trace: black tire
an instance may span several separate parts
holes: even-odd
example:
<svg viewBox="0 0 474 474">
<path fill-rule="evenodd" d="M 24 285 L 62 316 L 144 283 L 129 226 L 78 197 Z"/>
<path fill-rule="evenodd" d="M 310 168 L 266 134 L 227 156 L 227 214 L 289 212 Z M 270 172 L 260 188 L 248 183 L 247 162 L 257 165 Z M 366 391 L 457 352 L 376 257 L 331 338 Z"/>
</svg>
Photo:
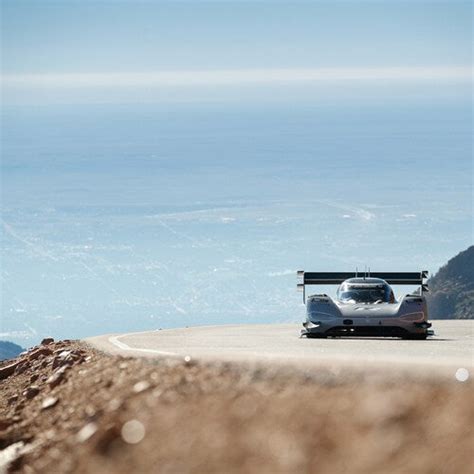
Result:
<svg viewBox="0 0 474 474">
<path fill-rule="evenodd" d="M 309 333 L 307 334 L 307 338 L 313 338 L 318 339 L 327 338 L 327 336 L 325 334 Z"/>
</svg>

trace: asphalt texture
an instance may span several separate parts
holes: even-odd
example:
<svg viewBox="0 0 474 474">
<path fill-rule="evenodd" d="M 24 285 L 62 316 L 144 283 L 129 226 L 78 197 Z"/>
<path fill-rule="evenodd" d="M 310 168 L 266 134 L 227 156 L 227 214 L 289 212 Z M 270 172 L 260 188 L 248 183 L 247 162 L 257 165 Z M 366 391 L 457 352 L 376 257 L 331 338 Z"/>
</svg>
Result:
<svg viewBox="0 0 474 474">
<path fill-rule="evenodd" d="M 241 325 L 205 326 L 151 331 L 136 333 L 98 336 L 86 340 L 91 346 L 108 353 L 130 356 L 190 358 L 203 361 L 242 362 L 288 365 L 309 368 L 321 365 L 332 368 L 379 369 L 386 371 L 409 370 L 431 375 L 448 375 L 459 379 L 472 376 L 474 363 L 474 321 L 468 320 L 433 321 L 435 335 L 423 341 L 404 340 L 393 338 L 350 338 L 308 339 L 299 337 L 301 324 Z"/>
</svg>

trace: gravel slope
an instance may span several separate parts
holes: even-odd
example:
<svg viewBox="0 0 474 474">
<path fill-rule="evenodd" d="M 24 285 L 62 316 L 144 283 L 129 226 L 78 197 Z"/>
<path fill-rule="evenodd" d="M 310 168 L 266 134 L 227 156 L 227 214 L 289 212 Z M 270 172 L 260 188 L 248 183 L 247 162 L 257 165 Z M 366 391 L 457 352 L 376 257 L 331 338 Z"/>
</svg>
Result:
<svg viewBox="0 0 474 474">
<path fill-rule="evenodd" d="M 47 473 L 208 473 L 381 473 L 471 473 L 473 464 L 474 386 L 472 381 L 420 380 L 407 375 L 397 378 L 351 372 L 337 373 L 321 368 L 312 372 L 224 363 L 196 363 L 192 360 L 154 360 L 105 355 L 77 341 L 42 345 L 0 366 L 0 472 Z"/>
</svg>

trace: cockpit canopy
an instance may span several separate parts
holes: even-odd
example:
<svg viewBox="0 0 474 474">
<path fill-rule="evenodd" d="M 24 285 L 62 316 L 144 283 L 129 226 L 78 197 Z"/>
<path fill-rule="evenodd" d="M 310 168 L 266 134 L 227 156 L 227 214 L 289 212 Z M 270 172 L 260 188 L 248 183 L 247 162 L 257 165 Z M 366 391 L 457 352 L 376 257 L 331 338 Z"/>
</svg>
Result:
<svg viewBox="0 0 474 474">
<path fill-rule="evenodd" d="M 384 280 L 376 278 L 352 278 L 343 282 L 338 289 L 337 294 L 338 301 L 345 303 L 395 303 L 395 297 L 392 289 Z"/>
</svg>

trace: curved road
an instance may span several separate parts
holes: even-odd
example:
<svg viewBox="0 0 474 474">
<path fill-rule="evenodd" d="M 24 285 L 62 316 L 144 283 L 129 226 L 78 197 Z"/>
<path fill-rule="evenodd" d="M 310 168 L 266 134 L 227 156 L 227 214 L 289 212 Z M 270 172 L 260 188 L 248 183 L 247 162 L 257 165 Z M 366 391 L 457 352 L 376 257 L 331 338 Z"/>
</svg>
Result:
<svg viewBox="0 0 474 474">
<path fill-rule="evenodd" d="M 361 369 L 380 367 L 384 370 L 399 369 L 410 370 L 421 369 L 425 373 L 436 375 L 453 375 L 459 369 L 472 375 L 474 362 L 474 321 L 450 320 L 452 321 L 436 321 L 432 324 L 436 335 L 425 341 L 408 341 L 397 339 L 365 338 L 315 339 L 298 338 L 301 325 L 293 324 L 208 326 L 161 330 L 117 335 L 107 335 L 90 338 L 85 341 L 97 349 L 114 354 L 129 356 L 166 357 L 189 357 L 204 361 L 214 360 L 293 365 L 300 367 L 327 366 L 331 368 L 350 367 Z"/>
</svg>

